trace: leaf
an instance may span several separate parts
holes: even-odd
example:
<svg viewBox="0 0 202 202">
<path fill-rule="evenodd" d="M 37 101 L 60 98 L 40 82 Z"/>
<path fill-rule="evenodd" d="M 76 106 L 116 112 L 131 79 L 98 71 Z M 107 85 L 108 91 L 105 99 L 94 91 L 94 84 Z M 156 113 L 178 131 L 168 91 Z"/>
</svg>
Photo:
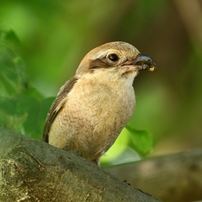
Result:
<svg viewBox="0 0 202 202">
<path fill-rule="evenodd" d="M 18 116 L 22 116 L 26 114 L 27 114 L 27 116 L 23 124 L 24 130 L 25 130 L 25 134 L 35 138 L 41 139 L 42 135 L 42 132 L 48 110 L 50 107 L 51 103 L 52 103 L 54 98 L 48 98 L 40 100 L 39 100 L 32 96 L 24 94 L 23 94 L 19 96 L 16 101 L 17 101 Z"/>
<path fill-rule="evenodd" d="M 129 146 L 135 150 L 139 153 L 144 156 L 145 155 L 150 152 L 153 148 L 153 139 L 151 133 L 145 130 L 138 130 L 133 128 L 129 125 L 125 125 L 127 126 L 125 128 L 129 131 L 131 135 L 130 136 L 130 141 Z"/>
<path fill-rule="evenodd" d="M 123 164 L 128 163 L 134 162 L 140 160 L 140 157 L 136 151 L 129 147 L 125 145 L 114 144 L 110 149 L 112 151 L 107 152 L 101 159 L 101 166 L 105 168 L 114 166 Z M 111 154 L 116 153 L 117 155 L 113 155 Z M 117 153 L 118 151 L 118 154 Z"/>
<path fill-rule="evenodd" d="M 145 155 L 152 150 L 153 146 L 153 142 L 152 135 L 148 132 L 144 130 L 137 130 L 133 128 L 128 124 L 125 127 L 120 134 L 115 142 L 112 146 L 101 159 L 101 166 L 104 167 L 109 167 L 122 164 L 134 162 L 138 160 L 140 160 L 141 156 Z"/>
<path fill-rule="evenodd" d="M 17 36 L 14 31 L 10 30 L 0 30 L 0 40 L 2 40 L 7 41 L 12 43 L 10 44 L 13 44 L 17 46 L 21 45 L 20 44 L 20 41 L 18 37 Z"/>
<path fill-rule="evenodd" d="M 1 87 L 0 96 L 12 96 L 12 95 L 20 92 L 25 86 L 26 81 L 25 72 L 25 66 L 23 61 L 19 55 L 18 53 L 19 51 L 15 44 L 18 44 L 17 36 L 12 31 L 8 31 L 8 32 L 0 30 L 0 85 Z"/>
<path fill-rule="evenodd" d="M 1 111 L 10 115 L 12 115 L 16 108 L 15 101 L 13 99 L 3 98 L 0 97 L 0 111 Z"/>
<path fill-rule="evenodd" d="M 1 88 L 0 95 L 0 126 L 5 127 L 30 136 L 41 139 L 42 133 L 43 128 L 47 113 L 54 98 L 44 98 L 44 96 L 27 82 L 25 71 L 25 65 L 23 60 L 18 53 L 19 40 L 13 31 L 4 31 L 0 30 L 0 84 Z"/>
</svg>

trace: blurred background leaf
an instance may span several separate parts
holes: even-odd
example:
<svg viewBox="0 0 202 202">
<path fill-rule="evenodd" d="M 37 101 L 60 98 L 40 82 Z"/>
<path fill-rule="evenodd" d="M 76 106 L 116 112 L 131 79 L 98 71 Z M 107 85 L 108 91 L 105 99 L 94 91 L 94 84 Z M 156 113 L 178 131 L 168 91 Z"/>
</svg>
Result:
<svg viewBox="0 0 202 202">
<path fill-rule="evenodd" d="M 151 151 L 153 147 L 153 141 L 152 136 L 148 131 L 144 130 L 138 130 L 134 128 L 132 128 L 129 124 L 125 126 L 127 127 L 126 128 L 130 134 L 130 142 L 129 146 L 140 153 L 140 154 L 144 155 Z"/>
<path fill-rule="evenodd" d="M 5 128 L 12 129 L 18 132 L 37 138 L 41 138 L 41 132 L 43 128 L 44 123 L 48 108 L 53 100 L 53 98 L 44 98 L 44 96 L 34 88 L 28 84 L 26 76 L 25 65 L 23 60 L 20 55 L 20 43 L 17 37 L 13 31 L 9 30 L 0 30 L 0 84 L 1 88 L 0 95 L 0 126 Z"/>
<path fill-rule="evenodd" d="M 132 129 L 145 130 L 152 134 L 154 147 L 150 155 L 156 155 L 175 152 L 200 147 L 202 143 L 202 110 L 201 106 L 202 100 L 202 51 L 202 35 L 201 31 L 202 17 L 202 2 L 198 0 L 193 1 L 183 0 L 174 1 L 162 0 L 128 0 L 124 1 L 116 0 L 75 1 L 71 0 L 67 1 L 62 0 L 56 1 L 21 1 L 8 0 L 1 2 L 0 11 L 0 26 L 4 29 L 10 29 L 18 36 L 19 40 L 15 39 L 11 32 L 8 36 L 20 46 L 20 57 L 11 49 L 0 49 L 2 55 L 9 54 L 9 64 L 20 76 L 14 79 L 12 71 L 3 76 L 4 70 L 0 72 L 1 96 L 9 92 L 10 98 L 8 104 L 1 98 L 1 106 L 10 113 L 12 107 L 17 111 L 15 99 L 19 98 L 19 105 L 27 104 L 31 98 L 35 105 L 26 107 L 26 112 L 33 113 L 33 116 L 37 116 L 33 108 L 37 110 L 42 109 L 40 117 L 44 117 L 50 106 L 51 100 L 43 101 L 46 97 L 55 96 L 63 83 L 73 75 L 79 63 L 85 54 L 91 49 L 106 42 L 118 40 L 126 41 L 134 45 L 143 53 L 150 55 L 157 65 L 157 69 L 152 73 L 143 71 L 134 82 L 137 102 L 135 112 L 129 123 Z M 130 150 L 132 141 L 125 128 L 120 137 L 121 141 L 127 145 L 120 151 Z M 26 84 L 27 80 L 31 87 L 36 90 L 38 95 L 33 96 L 15 97 L 15 95 L 27 90 Z M 22 120 L 30 114 L 23 112 L 18 112 L 17 122 Z M 38 137 L 43 124 L 39 123 L 34 136 Z M 26 130 L 29 131 L 29 125 L 35 121 L 34 117 L 26 125 Z M 9 119 L 9 117 L 0 116 L 0 122 Z M 5 68 L 5 61 L 1 61 L 0 70 Z M 119 154 L 119 150 L 112 148 L 115 154 Z M 21 70 L 24 71 L 25 63 L 27 68 L 24 76 Z M 133 160 L 140 158 L 138 154 Z M 108 152 L 107 157 L 111 156 Z"/>
</svg>

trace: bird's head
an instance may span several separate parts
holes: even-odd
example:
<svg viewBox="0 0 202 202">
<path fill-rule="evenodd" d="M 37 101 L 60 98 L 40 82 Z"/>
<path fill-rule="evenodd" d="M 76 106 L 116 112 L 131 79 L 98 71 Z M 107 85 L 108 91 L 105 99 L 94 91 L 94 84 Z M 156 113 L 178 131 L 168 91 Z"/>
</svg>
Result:
<svg viewBox="0 0 202 202">
<path fill-rule="evenodd" d="M 121 78 L 130 78 L 134 80 L 135 76 L 137 75 L 139 71 L 144 70 L 148 70 L 153 71 L 155 67 L 155 64 L 152 59 L 148 56 L 140 53 L 135 47 L 130 44 L 125 42 L 118 41 L 114 42 L 107 43 L 95 48 L 88 53 L 83 59 L 80 64 L 77 70 L 76 75 L 80 76 L 87 73 L 93 74 L 99 77 L 107 76 L 112 79 L 114 78 L 118 79 Z"/>
</svg>

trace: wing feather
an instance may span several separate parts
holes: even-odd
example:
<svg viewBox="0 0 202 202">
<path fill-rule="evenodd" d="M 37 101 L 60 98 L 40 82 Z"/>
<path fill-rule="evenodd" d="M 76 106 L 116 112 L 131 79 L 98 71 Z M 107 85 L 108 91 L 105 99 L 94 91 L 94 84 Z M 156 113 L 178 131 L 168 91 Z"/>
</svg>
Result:
<svg viewBox="0 0 202 202">
<path fill-rule="evenodd" d="M 55 119 L 57 115 L 62 109 L 64 106 L 68 96 L 68 94 L 71 90 L 76 82 L 77 82 L 78 78 L 77 77 L 73 77 L 65 83 L 60 89 L 55 100 L 52 105 L 47 116 L 43 132 L 43 136 L 42 140 L 46 142 L 50 141 L 49 140 L 49 136 L 48 136 L 51 126 Z"/>
</svg>

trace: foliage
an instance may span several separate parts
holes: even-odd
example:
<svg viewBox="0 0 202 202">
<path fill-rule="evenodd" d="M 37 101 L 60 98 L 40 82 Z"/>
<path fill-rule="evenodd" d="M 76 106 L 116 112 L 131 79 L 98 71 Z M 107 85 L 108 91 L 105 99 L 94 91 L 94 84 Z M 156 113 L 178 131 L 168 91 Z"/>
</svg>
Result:
<svg viewBox="0 0 202 202">
<path fill-rule="evenodd" d="M 41 138 L 41 134 L 46 114 L 51 102 L 53 101 L 53 98 L 46 98 L 28 83 L 26 76 L 25 69 L 25 65 L 18 51 L 19 47 L 19 41 L 17 37 L 13 31 L 5 31 L 1 30 L 0 33 L 0 83 L 1 87 L 0 98 L 0 126 L 6 128 L 11 129 L 30 136 L 37 138 Z"/>
</svg>

